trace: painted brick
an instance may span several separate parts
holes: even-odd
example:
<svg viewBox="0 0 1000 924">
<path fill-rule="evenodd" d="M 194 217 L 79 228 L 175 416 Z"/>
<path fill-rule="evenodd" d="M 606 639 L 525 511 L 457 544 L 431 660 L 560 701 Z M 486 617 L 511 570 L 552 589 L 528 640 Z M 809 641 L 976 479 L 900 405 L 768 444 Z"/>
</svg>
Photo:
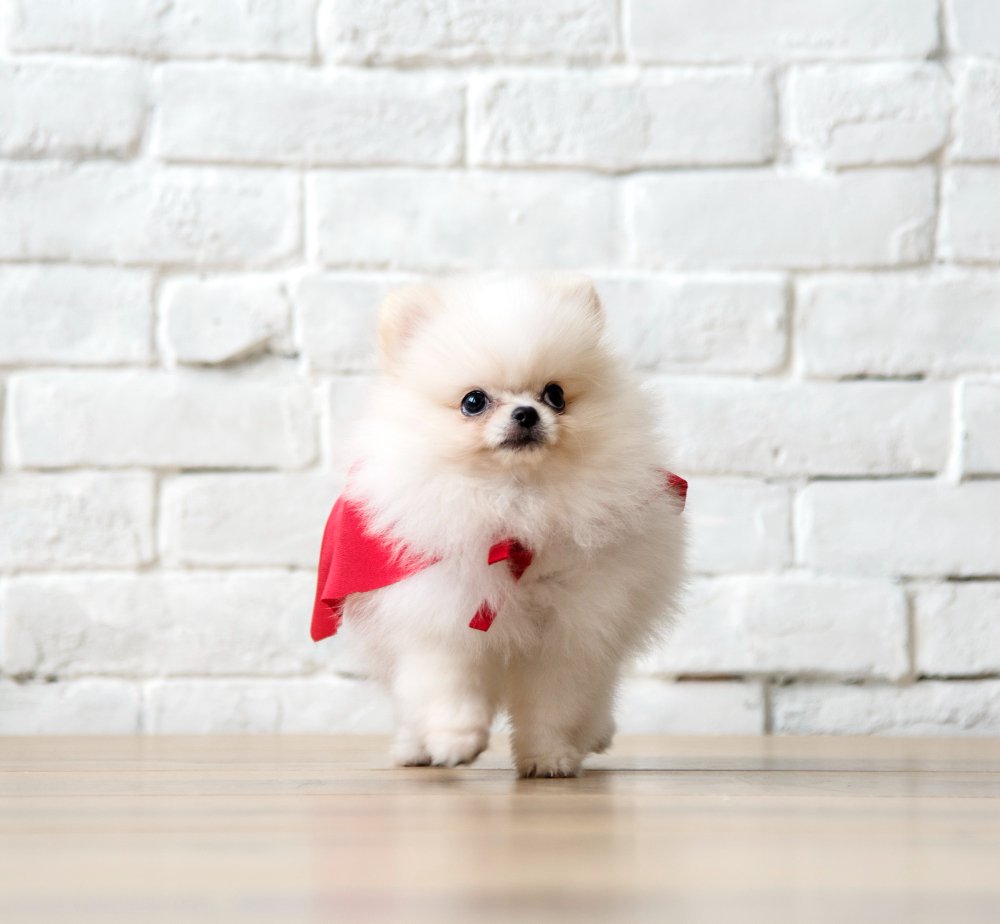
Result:
<svg viewBox="0 0 1000 924">
<path fill-rule="evenodd" d="M 275 263 L 299 248 L 299 188 L 297 178 L 266 171 L 180 167 L 152 169 L 148 165 L 104 162 L 79 165 L 44 163 L 11 163 L 0 166 L 0 197 L 4 202 L 5 221 L 0 225 L 0 259 L 56 259 L 134 263 L 189 262 L 200 265 L 236 263 L 256 265 Z"/>
<path fill-rule="evenodd" d="M 11 378 L 9 410 L 14 457 L 21 466 L 44 468 L 89 465 L 108 466 L 294 468 L 309 464 L 317 452 L 312 390 L 308 385 L 285 376 L 234 378 L 209 371 L 159 372 L 110 371 L 81 373 L 63 372 L 21 373 Z"/>
<path fill-rule="evenodd" d="M 618 251 L 616 203 L 612 181 L 577 174 L 531 173 L 502 174 L 485 172 L 460 173 L 397 171 L 318 172 L 313 179 L 316 236 L 320 261 L 330 265 L 437 270 L 482 267 L 573 267 L 614 263 Z"/>
<path fill-rule="evenodd" d="M 627 188 L 635 257 L 641 266 L 656 267 L 806 268 L 896 266 L 926 262 L 931 256 L 935 209 L 934 174 L 926 169 L 886 169 L 875 171 L 855 171 L 838 175 L 811 175 L 753 170 L 644 175 L 630 180 Z"/>
<path fill-rule="evenodd" d="M 753 373 L 773 371 L 784 362 L 786 351 L 786 299 L 783 279 L 773 276 L 687 277 L 645 275 L 598 276 L 597 283 L 604 304 L 610 336 L 621 355 L 637 368 L 652 371 L 683 371 Z"/>
<path fill-rule="evenodd" d="M 933 0 L 815 0 L 803 4 L 794 0 L 769 0 L 766 4 L 734 0 L 633 0 L 626 5 L 625 42 L 632 55 L 642 61 L 680 61 L 709 62 L 755 59 L 779 59 L 925 57 L 938 46 L 937 5 Z"/>
<path fill-rule="evenodd" d="M 262 56 L 306 58 L 312 53 L 314 0 L 215 0 L 208 4 L 193 0 L 172 0 L 168 3 L 136 3 L 131 0 L 89 0 L 84 4 L 71 0 L 47 0 L 43 5 L 31 0 L 14 0 L 8 39 L 15 50 L 47 50 L 156 56 L 173 55 L 184 57 L 215 56 L 251 57 Z"/>
<path fill-rule="evenodd" d="M 151 279 L 147 271 L 62 265 L 4 266 L 0 277 L 0 365 L 56 364 L 147 363 L 151 357 L 152 327 Z"/>
<path fill-rule="evenodd" d="M 191 474 L 168 479 L 163 484 L 161 500 L 161 539 L 164 558 L 173 565 L 224 566 L 298 566 L 311 570 L 315 567 L 324 523 L 344 479 L 327 473 L 291 474 L 233 474 Z"/>
<path fill-rule="evenodd" d="M 764 725 L 764 711 L 762 690 L 758 684 L 726 683 L 722 682 L 706 683 L 696 682 L 668 683 L 648 678 L 629 678 L 623 683 L 618 699 L 616 718 L 619 733 L 630 734 L 760 734 Z"/>
<path fill-rule="evenodd" d="M 222 571 L 218 572 L 94 575 L 35 575 L 7 580 L 4 596 L 8 672 L 73 677 L 97 674 L 131 676 L 292 674 L 314 671 L 326 662 L 325 652 L 309 639 L 308 628 L 315 585 L 312 573 Z"/>
<path fill-rule="evenodd" d="M 945 683 L 928 681 L 905 687 L 832 686 L 828 685 L 779 687 L 773 691 L 773 718 L 775 731 L 780 734 L 979 735 L 996 735 L 1000 730 L 1000 680 L 969 683 Z"/>
<path fill-rule="evenodd" d="M 616 48 L 616 8 L 612 0 L 549 0 L 543 5 L 524 0 L 481 0 L 475 3 L 450 4 L 435 0 L 326 0 L 321 7 L 319 32 L 321 49 L 329 59 L 354 63 L 397 63 L 503 61 L 573 61 L 606 59 Z"/>
<path fill-rule="evenodd" d="M 710 675 L 756 673 L 801 674 L 835 674 L 860 678 L 868 677 L 899 678 L 908 670 L 906 605 L 901 588 L 887 581 L 872 581 L 757 576 L 727 578 L 695 582 L 687 598 L 682 618 L 663 644 L 643 661 L 643 670 L 656 673 Z"/>
<path fill-rule="evenodd" d="M 474 81 L 470 97 L 471 162 L 488 165 L 596 167 L 611 171 L 654 166 L 700 164 L 750 164 L 768 161 L 774 154 L 776 126 L 773 86 L 766 75 L 750 70 L 705 72 L 666 72 L 637 76 L 633 73 L 509 76 Z"/>
<path fill-rule="evenodd" d="M 958 65 L 956 80 L 956 106 L 954 122 L 955 140 L 950 152 L 955 160 L 1000 160 L 1000 62 L 972 61 Z M 996 50 L 1000 54 L 1000 44 Z"/>
<path fill-rule="evenodd" d="M 138 732 L 140 727 L 140 700 L 138 686 L 123 681 L 90 679 L 67 683 L 32 683 L 20 684 L 0 679 L 0 735 L 71 734 L 128 734 Z"/>
<path fill-rule="evenodd" d="M 989 381 L 967 381 L 963 387 L 963 401 L 965 418 L 964 439 L 964 469 L 967 474 L 1000 474 L 1000 379 Z"/>
<path fill-rule="evenodd" d="M 921 274 L 895 274 L 887 276 L 825 276 L 801 279 L 796 290 L 798 357 L 806 374 L 829 377 L 859 375 L 901 376 L 944 375 L 968 371 L 1000 369 L 1000 276 L 992 273 L 928 276 Z"/>
<path fill-rule="evenodd" d="M 870 475 L 938 472 L 945 465 L 949 443 L 950 396 L 944 384 L 865 382 L 837 383 L 660 378 L 655 384 L 666 405 L 666 427 L 680 470 L 695 473 L 766 475 Z"/>
<path fill-rule="evenodd" d="M 127 155 L 138 145 L 145 117 L 146 99 L 142 70 L 133 62 L 11 62 L 0 63 L 0 154 L 7 156 L 50 156 Z"/>
<path fill-rule="evenodd" d="M 301 352 L 312 371 L 369 372 L 375 369 L 375 338 L 377 310 L 384 296 L 390 289 L 412 279 L 404 275 L 344 274 L 306 275 L 293 286 L 291 298 L 295 306 Z"/>
<path fill-rule="evenodd" d="M 278 281 L 264 277 L 243 276 L 208 279 L 174 279 L 163 285 L 163 337 L 167 353 L 174 361 L 189 364 L 216 364 L 240 360 L 266 351 L 290 353 L 290 308 L 283 287 Z"/>
<path fill-rule="evenodd" d="M 1000 10 L 994 0 L 948 0 L 944 7 L 949 19 L 949 37 L 956 50 L 963 53 L 996 56 L 1000 55 Z"/>
<path fill-rule="evenodd" d="M 149 562 L 153 553 L 153 483 L 150 475 L 141 473 L 119 474 L 76 473 L 68 474 L 4 474 L 0 479 L 0 570 L 91 567 L 133 567 Z"/>
<path fill-rule="evenodd" d="M 1000 575 L 1000 482 L 978 481 L 955 486 L 929 480 L 893 480 L 880 482 L 816 483 L 806 486 L 800 495 L 797 517 L 802 563 L 819 571 L 884 575 Z"/>
<path fill-rule="evenodd" d="M 463 148 L 463 91 L 457 82 L 423 75 L 325 70 L 285 65 L 178 64 L 169 66 L 162 72 L 156 130 L 158 152 L 166 159 L 255 163 L 359 165 L 396 164 L 437 165 L 455 164 Z"/>
<path fill-rule="evenodd" d="M 953 582 L 918 587 L 914 594 L 914 613 L 916 625 L 916 665 L 921 674 L 956 676 L 1000 673 L 1000 582 Z"/>
<path fill-rule="evenodd" d="M 210 680 L 171 680 L 150 682 L 146 687 L 145 727 L 154 733 L 180 734 L 275 733 L 387 733 L 393 728 L 389 700 L 373 682 L 334 678 L 214 681 Z"/>
<path fill-rule="evenodd" d="M 962 263 L 1000 263 L 1000 166 L 992 167 L 962 167 L 945 171 L 942 183 L 942 212 L 939 249 L 944 259 Z"/>
<path fill-rule="evenodd" d="M 790 488 L 786 485 L 768 484 L 747 479 L 698 477 L 690 480 L 685 514 L 689 532 L 689 565 L 692 571 L 713 573 L 780 570 L 789 564 L 792 558 L 790 527 L 792 518 Z"/>
<path fill-rule="evenodd" d="M 786 97 L 788 132 L 793 145 L 835 167 L 922 161 L 939 150 L 948 137 L 950 92 L 944 71 L 938 64 L 823 65 L 793 68 L 788 77 Z"/>
</svg>

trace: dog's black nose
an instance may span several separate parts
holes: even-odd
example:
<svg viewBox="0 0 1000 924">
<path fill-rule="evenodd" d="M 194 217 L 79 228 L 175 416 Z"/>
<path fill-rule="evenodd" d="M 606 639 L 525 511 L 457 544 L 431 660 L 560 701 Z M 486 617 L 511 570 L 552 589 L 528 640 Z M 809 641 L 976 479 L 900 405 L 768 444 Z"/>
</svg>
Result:
<svg viewBox="0 0 1000 924">
<path fill-rule="evenodd" d="M 519 406 L 513 410 L 511 415 L 513 420 L 517 422 L 522 428 L 528 429 L 538 423 L 539 417 L 537 410 L 531 406 Z"/>
</svg>

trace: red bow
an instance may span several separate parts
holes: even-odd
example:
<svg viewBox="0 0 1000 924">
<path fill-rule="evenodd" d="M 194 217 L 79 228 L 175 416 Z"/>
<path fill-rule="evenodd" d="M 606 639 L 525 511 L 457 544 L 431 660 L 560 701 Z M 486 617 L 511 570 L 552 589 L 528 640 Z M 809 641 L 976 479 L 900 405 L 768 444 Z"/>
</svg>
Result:
<svg viewBox="0 0 1000 924">
<path fill-rule="evenodd" d="M 533 554 L 531 550 L 524 547 L 517 540 L 507 539 L 492 546 L 489 551 L 488 558 L 488 565 L 492 565 L 502 561 L 507 561 L 509 569 L 515 581 L 519 581 L 532 562 Z M 496 617 L 496 611 L 484 600 L 470 622 L 468 627 L 486 632 Z"/>
<path fill-rule="evenodd" d="M 680 499 L 679 512 L 683 512 L 686 502 L 686 498 L 688 485 L 687 481 L 680 476 L 665 470 L 661 470 L 661 473 L 664 477 L 666 490 L 672 493 Z"/>
</svg>

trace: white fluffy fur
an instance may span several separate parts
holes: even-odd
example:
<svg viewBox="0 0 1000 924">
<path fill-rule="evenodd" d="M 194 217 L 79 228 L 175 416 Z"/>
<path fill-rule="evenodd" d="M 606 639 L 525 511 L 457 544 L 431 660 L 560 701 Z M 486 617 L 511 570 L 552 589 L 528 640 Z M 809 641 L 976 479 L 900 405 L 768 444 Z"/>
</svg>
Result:
<svg viewBox="0 0 1000 924">
<path fill-rule="evenodd" d="M 657 469 L 667 462 L 654 435 L 658 413 L 621 362 L 605 348 L 602 311 L 589 281 L 579 279 L 483 276 L 453 279 L 396 293 L 385 302 L 380 320 L 383 371 L 357 439 L 357 460 L 347 490 L 369 510 L 372 530 L 389 534 L 412 550 L 440 557 L 441 562 L 398 584 L 350 599 L 345 616 L 367 644 L 376 673 L 392 693 L 399 722 L 392 755 L 398 764 L 451 766 L 472 761 L 487 745 L 490 725 L 500 709 L 509 713 L 516 766 L 522 776 L 574 776 L 586 754 L 606 749 L 614 735 L 613 704 L 623 665 L 657 635 L 674 609 L 683 573 L 683 520 Z M 541 416 L 545 445 L 521 450 L 500 447 L 514 406 L 532 404 Z M 534 552 L 534 561 L 517 584 L 504 564 L 487 566 L 487 551 L 495 541 L 514 536 Z M 464 417 L 459 409 L 463 396 L 474 387 L 488 392 L 494 403 L 482 417 Z M 565 388 L 567 409 L 559 415 L 539 399 L 550 381 Z M 489 600 L 498 616 L 486 633 L 468 627 L 482 600 Z"/>
</svg>

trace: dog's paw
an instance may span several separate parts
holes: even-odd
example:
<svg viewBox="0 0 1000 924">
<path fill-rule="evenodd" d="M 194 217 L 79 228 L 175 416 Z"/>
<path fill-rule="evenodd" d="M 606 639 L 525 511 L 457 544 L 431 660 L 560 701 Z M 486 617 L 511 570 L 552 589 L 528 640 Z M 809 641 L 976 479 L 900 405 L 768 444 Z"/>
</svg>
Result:
<svg viewBox="0 0 1000 924">
<path fill-rule="evenodd" d="M 613 742 L 616 731 L 616 726 L 613 719 L 609 719 L 605 726 L 591 742 L 587 748 L 587 751 L 597 754 L 605 753 Z"/>
<path fill-rule="evenodd" d="M 430 763 L 435 766 L 450 767 L 472 763 L 488 745 L 489 735 L 486 729 L 476 728 L 472 729 L 455 729 L 431 731 L 425 736 L 426 747 L 430 757 Z"/>
<path fill-rule="evenodd" d="M 519 776 L 523 778 L 568 778 L 580 776 L 581 771 L 582 757 L 576 749 L 540 755 L 528 755 L 517 758 L 517 768 Z"/>
<path fill-rule="evenodd" d="M 431 764 L 431 756 L 421 739 L 408 735 L 398 737 L 394 740 L 390 750 L 390 755 L 394 765 L 401 767 L 414 767 L 427 766 Z"/>
</svg>

